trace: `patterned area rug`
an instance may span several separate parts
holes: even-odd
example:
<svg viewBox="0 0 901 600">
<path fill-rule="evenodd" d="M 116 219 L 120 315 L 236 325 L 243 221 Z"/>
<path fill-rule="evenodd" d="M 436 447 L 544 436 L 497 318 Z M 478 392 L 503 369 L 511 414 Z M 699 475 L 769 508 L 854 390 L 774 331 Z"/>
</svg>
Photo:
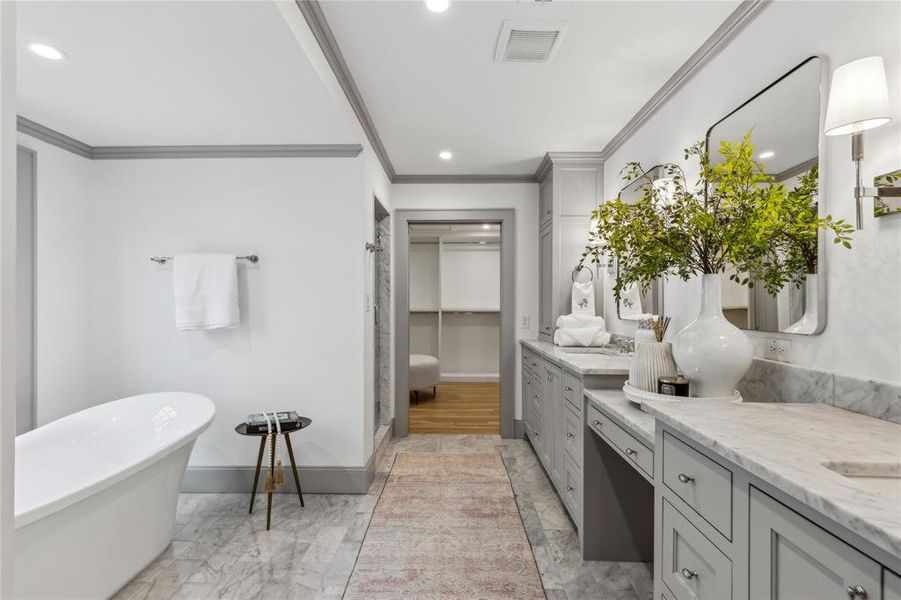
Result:
<svg viewBox="0 0 901 600">
<path fill-rule="evenodd" d="M 344 596 L 348 599 L 410 598 L 525 599 L 545 599 L 545 593 L 514 497 L 512 487 L 500 453 L 439 454 L 429 453 L 399 453 L 376 507 Z"/>
</svg>

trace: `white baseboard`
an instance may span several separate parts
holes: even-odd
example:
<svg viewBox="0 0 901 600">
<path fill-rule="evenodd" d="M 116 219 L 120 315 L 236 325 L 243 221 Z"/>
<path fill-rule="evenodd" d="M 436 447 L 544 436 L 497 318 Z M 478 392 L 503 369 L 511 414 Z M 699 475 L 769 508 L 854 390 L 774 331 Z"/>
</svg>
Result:
<svg viewBox="0 0 901 600">
<path fill-rule="evenodd" d="M 440 378 L 442 382 L 499 382 L 499 374 L 495 373 L 442 373 Z"/>
</svg>

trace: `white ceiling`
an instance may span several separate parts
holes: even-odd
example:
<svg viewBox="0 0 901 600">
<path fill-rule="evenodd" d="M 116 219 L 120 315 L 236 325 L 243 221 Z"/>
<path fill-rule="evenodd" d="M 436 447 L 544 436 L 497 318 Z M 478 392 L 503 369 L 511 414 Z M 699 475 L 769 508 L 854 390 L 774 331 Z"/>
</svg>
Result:
<svg viewBox="0 0 901 600">
<path fill-rule="evenodd" d="M 428 12 L 421 0 L 321 0 L 323 10 L 398 174 L 531 174 L 546 151 L 599 151 L 726 18 L 737 7 L 737 0 L 685 2 L 557 1 L 540 3 L 529 0 L 483 1 L 456 0 L 444 14 Z M 550 63 L 534 64 L 493 62 L 498 35 L 505 19 L 561 19 L 570 22 L 562 47 Z M 445 148 L 454 151 L 454 160 L 443 162 L 436 155 Z"/>
<path fill-rule="evenodd" d="M 18 3 L 19 56 L 18 61 L 18 98 L 20 115 L 91 145 L 275 144 L 358 143 L 349 124 L 319 79 L 275 4 L 269 1 L 231 2 L 130 2 L 59 1 Z M 42 59 L 25 50 L 29 41 L 42 41 L 66 51 L 69 59 L 60 63 Z"/>
</svg>

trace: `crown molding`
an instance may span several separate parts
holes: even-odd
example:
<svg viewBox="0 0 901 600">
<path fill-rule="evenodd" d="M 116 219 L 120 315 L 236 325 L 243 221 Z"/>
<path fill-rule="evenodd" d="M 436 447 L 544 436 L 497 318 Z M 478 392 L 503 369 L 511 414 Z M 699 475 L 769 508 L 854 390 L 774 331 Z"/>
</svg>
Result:
<svg viewBox="0 0 901 600">
<path fill-rule="evenodd" d="M 358 144 L 306 144 L 284 145 L 202 145 L 178 146 L 92 146 L 21 116 L 17 116 L 17 131 L 75 154 L 91 160 L 164 159 L 205 158 L 282 158 L 286 157 L 309 158 L 350 158 L 358 156 L 362 151 L 362 146 Z"/>
<path fill-rule="evenodd" d="M 533 176 L 534 181 L 542 182 L 550 172 L 554 163 L 575 162 L 598 162 L 603 163 L 605 158 L 601 152 L 591 151 L 574 151 L 568 152 L 552 151 L 546 153 L 535 172 Z"/>
<path fill-rule="evenodd" d="M 808 171 L 812 167 L 819 164 L 819 157 L 817 156 L 790 167 L 778 173 L 772 175 L 774 182 L 780 182 Z"/>
<path fill-rule="evenodd" d="M 89 145 L 52 129 L 21 116 L 17 116 L 17 130 L 20 132 L 77 155 L 90 159 L 92 155 L 93 148 Z"/>
<path fill-rule="evenodd" d="M 476 184 L 497 183 L 536 183 L 537 181 L 533 174 L 451 174 L 444 175 L 440 174 L 407 175 L 401 174 L 395 176 L 392 182 L 399 184 L 429 184 L 444 183 L 449 184 L 472 183 Z"/>
<path fill-rule="evenodd" d="M 298 7 L 338 81 L 349 103 L 389 179 L 394 182 L 396 174 L 385 147 L 377 131 L 373 120 L 343 56 L 318 0 L 294 0 Z"/>
<path fill-rule="evenodd" d="M 639 110 L 625 126 L 600 150 L 604 161 L 615 152 L 697 73 L 729 45 L 741 31 L 751 23 L 774 0 L 743 0 L 739 5 L 711 35 Z"/>
</svg>

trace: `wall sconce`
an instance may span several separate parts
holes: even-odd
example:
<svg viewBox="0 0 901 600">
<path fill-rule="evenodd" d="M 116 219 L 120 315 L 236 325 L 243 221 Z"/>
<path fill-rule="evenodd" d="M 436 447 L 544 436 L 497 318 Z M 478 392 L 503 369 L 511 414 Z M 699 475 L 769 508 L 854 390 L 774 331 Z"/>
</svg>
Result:
<svg viewBox="0 0 901 600">
<path fill-rule="evenodd" d="M 825 136 L 852 135 L 852 160 L 855 164 L 856 180 L 854 191 L 858 229 L 862 228 L 862 209 L 861 200 L 865 197 L 892 197 L 891 188 L 865 188 L 862 183 L 860 166 L 864 156 L 863 132 L 891 122 L 887 81 L 882 57 L 874 56 L 853 61 L 840 66 L 833 71 L 825 124 Z"/>
</svg>

